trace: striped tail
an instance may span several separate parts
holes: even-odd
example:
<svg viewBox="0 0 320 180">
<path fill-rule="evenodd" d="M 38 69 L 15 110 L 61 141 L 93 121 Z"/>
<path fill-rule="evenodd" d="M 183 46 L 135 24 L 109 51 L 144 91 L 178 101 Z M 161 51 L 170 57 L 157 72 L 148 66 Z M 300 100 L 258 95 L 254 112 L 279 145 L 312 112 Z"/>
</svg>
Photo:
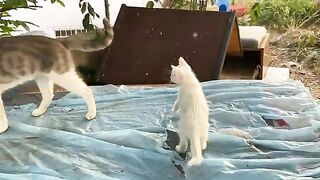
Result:
<svg viewBox="0 0 320 180">
<path fill-rule="evenodd" d="M 76 35 L 65 38 L 57 39 L 59 41 L 68 49 L 71 50 L 86 51 L 84 52 L 98 51 L 106 48 L 107 47 L 111 44 L 114 37 L 114 32 L 112 28 L 108 19 L 104 17 L 103 21 L 104 27 L 104 35 L 101 39 L 97 38 L 97 36 L 96 32 L 89 32 L 84 34 Z"/>
</svg>

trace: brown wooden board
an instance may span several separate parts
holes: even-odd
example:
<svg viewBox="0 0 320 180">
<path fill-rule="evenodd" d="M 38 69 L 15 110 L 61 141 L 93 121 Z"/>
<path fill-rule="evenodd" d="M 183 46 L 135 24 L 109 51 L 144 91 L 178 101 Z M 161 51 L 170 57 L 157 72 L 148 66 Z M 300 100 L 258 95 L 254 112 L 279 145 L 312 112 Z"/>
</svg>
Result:
<svg viewBox="0 0 320 180">
<path fill-rule="evenodd" d="M 231 36 L 228 44 L 227 53 L 228 56 L 239 57 L 243 57 L 243 52 L 240 39 L 239 28 L 236 17 L 235 19 L 235 22 L 233 23 Z"/>
<path fill-rule="evenodd" d="M 101 84 L 164 84 L 169 82 L 169 75 L 171 70 L 170 65 L 177 64 L 180 56 L 184 57 L 194 70 L 200 81 L 214 80 L 219 79 L 219 75 L 223 65 L 235 18 L 234 12 L 214 12 L 165 9 L 154 9 L 135 7 L 129 7 L 122 5 L 116 21 L 114 27 L 115 34 L 113 42 L 107 51 L 104 63 L 101 69 L 98 81 Z M 241 54 L 241 48 L 238 52 Z"/>
</svg>

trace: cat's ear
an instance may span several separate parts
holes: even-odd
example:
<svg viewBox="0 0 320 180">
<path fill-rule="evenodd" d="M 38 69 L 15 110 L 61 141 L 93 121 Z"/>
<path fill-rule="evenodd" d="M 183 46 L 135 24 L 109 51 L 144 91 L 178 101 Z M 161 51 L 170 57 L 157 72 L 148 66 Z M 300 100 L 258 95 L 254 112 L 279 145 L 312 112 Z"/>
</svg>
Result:
<svg viewBox="0 0 320 180">
<path fill-rule="evenodd" d="M 177 66 L 172 65 L 171 64 L 171 68 L 173 69 Z"/>
<path fill-rule="evenodd" d="M 179 60 L 179 65 L 188 65 L 187 62 L 183 59 L 185 58 L 180 57 Z"/>
</svg>

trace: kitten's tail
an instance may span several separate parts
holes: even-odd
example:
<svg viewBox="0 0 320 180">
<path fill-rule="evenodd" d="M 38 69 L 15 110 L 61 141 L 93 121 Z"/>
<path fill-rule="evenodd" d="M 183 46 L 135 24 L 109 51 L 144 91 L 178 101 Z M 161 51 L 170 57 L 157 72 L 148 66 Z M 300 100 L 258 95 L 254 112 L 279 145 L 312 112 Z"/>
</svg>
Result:
<svg viewBox="0 0 320 180">
<path fill-rule="evenodd" d="M 98 51 L 103 49 L 107 47 L 111 44 L 114 37 L 114 33 L 113 29 L 110 24 L 109 20 L 106 18 L 103 19 L 104 29 L 104 36 L 103 34 L 101 38 L 98 38 L 96 32 L 93 32 L 85 33 L 85 35 L 78 35 L 72 36 L 65 38 L 58 39 L 67 49 L 71 50 L 75 50 L 88 52 L 93 51 Z"/>
</svg>

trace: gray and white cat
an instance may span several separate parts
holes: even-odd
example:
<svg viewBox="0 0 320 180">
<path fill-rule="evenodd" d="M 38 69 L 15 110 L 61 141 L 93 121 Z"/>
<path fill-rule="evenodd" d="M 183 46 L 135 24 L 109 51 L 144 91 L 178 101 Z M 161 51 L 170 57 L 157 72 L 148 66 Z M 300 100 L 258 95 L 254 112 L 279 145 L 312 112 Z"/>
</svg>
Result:
<svg viewBox="0 0 320 180">
<path fill-rule="evenodd" d="M 172 110 L 180 114 L 180 120 L 178 126 L 180 142 L 176 147 L 176 151 L 180 153 L 186 153 L 189 142 L 190 140 L 190 146 L 192 159 L 188 163 L 189 166 L 195 165 L 199 165 L 202 161 L 202 150 L 206 149 L 207 146 L 209 126 L 208 117 L 209 119 L 209 111 L 208 104 L 199 81 L 196 77 L 190 66 L 187 63 L 182 57 L 180 57 L 178 66 L 172 66 L 171 81 L 179 86 L 179 91 L 177 99 Z"/>
<path fill-rule="evenodd" d="M 46 111 L 54 95 L 53 92 L 53 84 L 56 84 L 66 89 L 83 97 L 85 100 L 88 107 L 88 112 L 85 117 L 89 120 L 96 118 L 96 107 L 94 98 L 91 90 L 76 73 L 75 67 L 70 50 L 91 51 L 95 51 L 103 49 L 109 46 L 112 42 L 114 33 L 108 19 L 104 18 L 103 22 L 105 30 L 105 34 L 103 40 L 99 41 L 87 38 L 85 39 L 79 39 L 79 37 L 73 37 L 61 39 L 53 39 L 42 36 L 21 36 L 0 38 L 0 134 L 8 129 L 8 123 L 1 95 L 5 91 L 27 81 L 35 80 L 42 95 L 42 100 L 38 108 L 32 112 L 32 116 L 40 116 Z"/>
</svg>

